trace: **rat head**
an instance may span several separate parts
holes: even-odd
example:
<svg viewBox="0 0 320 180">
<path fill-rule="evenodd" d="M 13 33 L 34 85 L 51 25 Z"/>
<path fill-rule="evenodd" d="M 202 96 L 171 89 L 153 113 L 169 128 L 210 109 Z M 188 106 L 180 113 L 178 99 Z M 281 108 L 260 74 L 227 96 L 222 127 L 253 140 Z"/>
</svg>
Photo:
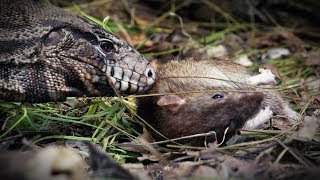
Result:
<svg viewBox="0 0 320 180">
<path fill-rule="evenodd" d="M 249 119 L 255 115 L 259 110 L 264 97 L 263 93 L 256 92 L 252 93 L 228 92 L 221 92 L 217 93 L 210 93 L 200 94 L 185 98 L 177 95 L 166 95 L 153 102 L 156 103 L 156 107 L 152 109 L 154 117 L 151 119 L 145 116 L 146 120 L 165 136 L 169 138 L 176 138 L 195 134 L 204 133 L 211 131 L 215 131 L 217 136 L 218 142 L 222 141 L 224 133 L 227 128 L 226 135 L 227 139 L 234 135 L 245 123 Z M 189 139 L 179 142 L 195 145 L 200 145 L 204 143 L 204 138 L 195 138 L 193 139 Z M 207 141 L 215 141 L 215 136 L 207 137 Z M 154 138 L 159 138 L 156 134 Z M 141 110 L 142 112 L 144 107 L 143 106 Z"/>
</svg>

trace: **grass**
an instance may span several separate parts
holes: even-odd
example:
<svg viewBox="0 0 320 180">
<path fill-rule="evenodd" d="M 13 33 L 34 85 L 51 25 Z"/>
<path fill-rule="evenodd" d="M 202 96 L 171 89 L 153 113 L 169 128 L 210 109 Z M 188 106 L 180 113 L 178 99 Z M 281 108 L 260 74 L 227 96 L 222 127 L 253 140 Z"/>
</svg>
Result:
<svg viewBox="0 0 320 180">
<path fill-rule="evenodd" d="M 225 36 L 230 33 L 232 33 L 239 30 L 244 30 L 248 29 L 248 25 L 246 24 L 238 24 L 240 25 L 235 25 L 228 27 L 223 30 L 216 32 L 214 32 L 208 36 L 205 37 L 201 40 L 199 41 L 203 44 L 210 44 L 211 42 L 220 40 Z"/>
<path fill-rule="evenodd" d="M 127 100 L 119 97 L 113 98 L 90 98 L 70 99 L 64 103 L 25 104 L 0 101 L 0 111 L 6 112 L 5 125 L 0 133 L 0 142 L 18 134 L 26 134 L 30 132 L 44 134 L 48 134 L 34 140 L 33 143 L 41 143 L 58 139 L 69 140 L 87 140 L 96 143 L 102 143 L 104 150 L 111 152 L 110 154 L 120 162 L 125 162 L 125 159 L 138 156 L 113 145 L 120 139 L 132 140 L 140 135 L 135 125 L 137 122 L 136 117 L 130 111 L 135 112 L 136 107 L 133 101 Z M 305 78 L 315 74 L 316 69 L 302 65 L 303 58 L 292 56 L 288 56 L 290 57 L 268 61 L 277 68 L 282 78 L 282 82 L 279 87 L 287 86 L 298 83 Z M 208 1 L 204 1 L 220 13 L 229 21 L 223 30 L 214 31 L 206 37 L 196 39 L 196 43 L 201 44 L 206 47 L 221 41 L 228 34 L 240 31 L 256 31 L 254 23 L 249 25 L 240 22 Z M 291 129 L 290 132 L 278 132 L 271 130 L 256 132 L 249 132 L 258 138 L 256 142 L 244 143 L 219 148 L 220 151 L 230 151 L 242 149 L 274 140 L 286 134 L 291 132 L 295 129 Z M 91 21 L 100 25 L 108 31 L 114 32 L 120 31 L 115 22 L 110 22 L 108 17 L 101 21 L 80 11 L 80 7 L 75 6 L 67 9 L 74 11 L 79 11 L 85 17 Z M 157 23 L 170 17 L 170 12 L 166 13 L 144 30 L 150 34 L 154 34 L 162 27 L 157 27 Z M 182 47 L 166 51 L 146 53 L 145 57 L 155 57 L 181 51 Z M 165 150 L 172 151 L 185 148 L 201 150 L 206 148 L 200 147 L 190 147 L 173 144 L 168 144 Z M 248 51 L 240 53 L 251 56 L 266 52 L 268 49 L 249 49 Z M 126 24 L 122 24 L 125 29 L 130 33 L 135 33 L 138 28 L 130 26 Z M 294 89 L 286 93 L 291 94 L 302 89 Z M 308 108 L 310 104 L 300 108 L 304 111 Z M 175 11 L 181 7 L 174 7 L 170 10 Z M 74 101 L 81 105 L 70 105 Z M 142 48 L 145 42 L 142 42 L 138 49 Z"/>
<path fill-rule="evenodd" d="M 122 99 L 120 102 L 119 98 L 94 98 L 90 100 L 92 104 L 87 104 L 87 99 L 84 99 L 84 106 L 80 107 L 70 107 L 64 103 L 26 104 L 20 104 L 5 102 L 0 102 L 0 109 L 8 114 L 6 120 L 8 122 L 5 127 L 6 130 L 0 134 L 0 140 L 4 140 L 9 137 L 20 133 L 25 135 L 29 132 L 36 133 L 58 133 L 53 135 L 44 136 L 34 140 L 34 143 L 38 143 L 49 140 L 58 139 L 81 140 L 88 140 L 97 143 L 102 143 L 105 149 L 109 148 L 115 151 L 122 151 L 119 149 L 112 145 L 112 144 L 118 136 L 129 135 L 133 138 L 139 134 L 132 126 L 132 117 L 123 115 L 129 104 L 132 108 L 132 103 Z M 122 105 L 123 101 L 127 105 Z M 125 135 L 120 131 L 125 131 Z M 58 135 L 59 131 L 63 135 Z M 88 136 L 84 136 L 82 135 L 88 134 Z"/>
</svg>

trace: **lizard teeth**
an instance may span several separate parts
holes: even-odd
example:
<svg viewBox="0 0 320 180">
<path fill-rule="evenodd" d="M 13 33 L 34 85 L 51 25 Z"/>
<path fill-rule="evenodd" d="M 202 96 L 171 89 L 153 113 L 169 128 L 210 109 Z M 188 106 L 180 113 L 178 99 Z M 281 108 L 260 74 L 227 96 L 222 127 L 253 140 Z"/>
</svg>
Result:
<svg viewBox="0 0 320 180">
<path fill-rule="evenodd" d="M 123 80 L 124 73 L 122 68 L 118 67 L 114 67 L 112 68 L 111 69 L 110 76 L 114 77 L 114 78 Z"/>
<path fill-rule="evenodd" d="M 138 86 L 134 84 L 132 84 L 129 82 L 127 82 L 115 79 L 116 78 L 109 78 L 109 84 L 114 87 L 114 88 L 123 92 L 136 92 L 138 88 Z M 139 92 L 140 91 L 143 89 L 139 88 Z"/>
<path fill-rule="evenodd" d="M 129 90 L 132 94 L 133 93 L 137 92 L 138 88 L 139 87 L 135 84 L 131 84 L 131 86 Z"/>
<path fill-rule="evenodd" d="M 138 84 L 140 78 L 140 74 L 136 73 L 137 72 L 132 72 L 132 74 L 130 78 L 130 79 L 129 83 L 130 82 L 133 84 Z"/>
<path fill-rule="evenodd" d="M 123 91 L 121 92 L 127 91 L 129 87 L 129 83 L 127 82 L 122 81 L 121 83 L 120 81 L 121 86 L 120 87 L 120 91 Z"/>
<path fill-rule="evenodd" d="M 144 87 L 139 87 L 138 90 L 138 92 L 143 92 L 144 91 Z"/>
<path fill-rule="evenodd" d="M 132 75 L 132 71 L 127 69 L 122 70 L 125 72 L 123 72 L 125 75 L 122 80 L 126 82 L 130 82 L 130 79 Z"/>
</svg>

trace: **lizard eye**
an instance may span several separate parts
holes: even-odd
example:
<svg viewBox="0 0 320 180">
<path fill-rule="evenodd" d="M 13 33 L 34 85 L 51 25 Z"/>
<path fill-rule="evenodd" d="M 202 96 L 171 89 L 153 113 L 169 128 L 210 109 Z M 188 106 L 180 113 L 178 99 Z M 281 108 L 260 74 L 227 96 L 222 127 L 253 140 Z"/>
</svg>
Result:
<svg viewBox="0 0 320 180">
<path fill-rule="evenodd" d="M 110 41 L 104 40 L 100 42 L 100 46 L 103 51 L 107 53 L 115 51 L 115 49 L 114 44 Z"/>
<path fill-rule="evenodd" d="M 224 94 L 220 93 L 214 95 L 213 94 L 212 99 L 215 99 L 224 98 Z"/>
<path fill-rule="evenodd" d="M 44 41 L 45 44 L 47 45 L 51 44 L 50 45 L 52 44 L 54 45 L 58 44 L 63 36 L 62 32 L 58 30 L 53 30 L 55 31 L 51 31 L 46 37 Z"/>
</svg>

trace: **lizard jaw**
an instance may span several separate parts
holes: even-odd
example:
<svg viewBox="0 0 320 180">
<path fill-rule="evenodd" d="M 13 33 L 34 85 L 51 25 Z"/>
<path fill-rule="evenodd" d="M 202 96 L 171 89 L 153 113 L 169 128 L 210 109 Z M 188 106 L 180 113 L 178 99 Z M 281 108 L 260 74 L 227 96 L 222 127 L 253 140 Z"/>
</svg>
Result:
<svg viewBox="0 0 320 180">
<path fill-rule="evenodd" d="M 149 90 L 152 86 L 153 85 L 141 86 L 140 86 L 134 83 L 121 80 L 122 79 L 117 79 L 113 77 L 108 77 L 109 83 L 115 90 L 118 90 L 124 93 L 131 94 L 137 93 L 141 93 Z"/>
<path fill-rule="evenodd" d="M 154 70 L 150 64 L 148 63 L 146 68 L 145 69 L 143 74 L 140 74 L 129 69 L 125 69 L 117 66 L 111 66 L 107 67 L 107 75 L 109 83 L 114 89 L 127 94 L 141 93 L 147 91 L 151 88 L 155 81 L 155 74 Z"/>
</svg>

